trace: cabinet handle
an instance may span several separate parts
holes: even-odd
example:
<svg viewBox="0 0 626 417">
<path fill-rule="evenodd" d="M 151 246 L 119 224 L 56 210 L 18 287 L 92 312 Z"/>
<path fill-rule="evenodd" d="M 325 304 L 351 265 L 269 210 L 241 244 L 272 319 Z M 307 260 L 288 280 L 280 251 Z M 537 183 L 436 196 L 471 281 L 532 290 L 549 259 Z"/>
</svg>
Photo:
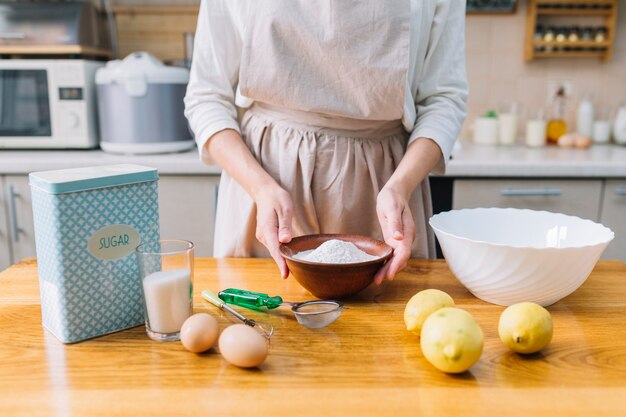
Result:
<svg viewBox="0 0 626 417">
<path fill-rule="evenodd" d="M 20 233 L 24 231 L 18 226 L 16 203 L 16 199 L 20 197 L 20 195 L 15 189 L 14 185 L 8 185 L 7 191 L 8 197 L 9 209 L 9 213 L 11 221 L 11 226 L 12 234 L 14 242 L 19 242 Z"/>
<path fill-rule="evenodd" d="M 26 33 L 22 32 L 1 32 L 0 34 L 0 38 L 3 39 L 13 39 L 11 40 L 20 39 L 25 39 L 29 36 Z"/>
<path fill-rule="evenodd" d="M 618 195 L 623 196 L 621 195 L 626 195 L 626 187 L 625 187 L 621 186 L 623 187 L 616 187 L 615 190 L 615 194 Z"/>
<path fill-rule="evenodd" d="M 214 185 L 213 189 L 214 195 L 214 206 L 213 219 L 213 223 L 215 223 L 216 219 L 217 209 L 218 203 L 219 185 Z"/>
<path fill-rule="evenodd" d="M 522 189 L 506 188 L 501 190 L 500 194 L 503 196 L 561 196 L 561 190 L 557 188 L 534 188 Z"/>
</svg>

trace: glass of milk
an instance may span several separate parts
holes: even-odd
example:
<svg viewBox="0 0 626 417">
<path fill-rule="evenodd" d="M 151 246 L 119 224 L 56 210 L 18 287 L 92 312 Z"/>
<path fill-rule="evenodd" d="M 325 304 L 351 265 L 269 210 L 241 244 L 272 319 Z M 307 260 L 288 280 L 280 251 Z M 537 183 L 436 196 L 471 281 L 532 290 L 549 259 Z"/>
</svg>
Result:
<svg viewBox="0 0 626 417">
<path fill-rule="evenodd" d="M 180 330 L 184 321 L 192 314 L 193 306 L 193 280 L 194 246 L 192 242 L 181 240 L 160 240 L 139 245 L 135 251 L 141 278 L 145 321 L 147 335 L 154 341 L 175 341 L 180 339 Z"/>
</svg>

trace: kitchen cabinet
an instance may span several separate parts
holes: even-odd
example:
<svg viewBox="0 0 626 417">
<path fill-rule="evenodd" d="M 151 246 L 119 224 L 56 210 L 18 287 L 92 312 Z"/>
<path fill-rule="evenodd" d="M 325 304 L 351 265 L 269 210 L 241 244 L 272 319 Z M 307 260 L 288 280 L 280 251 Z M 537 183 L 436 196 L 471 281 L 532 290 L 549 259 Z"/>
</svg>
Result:
<svg viewBox="0 0 626 417">
<path fill-rule="evenodd" d="M 35 248 L 34 227 L 32 213 L 32 206 L 30 189 L 27 175 L 5 175 L 4 181 L 6 196 L 6 202 L 5 206 L 8 213 L 8 232 L 7 239 L 11 247 L 10 252 L 13 263 L 28 257 L 34 257 L 36 253 Z"/>
<path fill-rule="evenodd" d="M 159 205 L 161 232 L 161 239 L 185 239 L 193 242 L 195 246 L 195 256 L 211 257 L 213 252 L 213 237 L 219 180 L 218 175 L 200 176 L 169 175 L 159 177 Z"/>
<path fill-rule="evenodd" d="M 604 225 L 612 229 L 615 234 L 615 238 L 609 245 L 603 255 L 604 258 L 626 260 L 626 180 L 607 180 L 605 183 L 604 194 L 600 217 L 600 222 Z"/>
<path fill-rule="evenodd" d="M 6 200 L 6 190 L 4 178 L 0 176 L 0 272 L 11 265 L 11 248 L 9 242 L 8 227 L 9 225 L 6 207 L 7 207 Z"/>
<path fill-rule="evenodd" d="M 475 179 L 456 179 L 454 183 L 452 204 L 454 209 L 482 207 L 508 207 L 550 211 L 577 216 L 595 221 L 599 220 L 601 198 L 602 192 L 602 180 L 568 180 L 532 179 L 527 180 Z"/>
<path fill-rule="evenodd" d="M 159 204 L 161 235 L 162 239 L 184 239 L 194 242 L 196 256 L 211 257 L 213 250 L 213 237 L 219 176 L 215 175 L 162 175 L 159 181 Z M 5 175 L 0 177 L 1 188 L 0 193 L 0 270 L 25 258 L 36 256 L 31 196 L 27 175 Z"/>
</svg>

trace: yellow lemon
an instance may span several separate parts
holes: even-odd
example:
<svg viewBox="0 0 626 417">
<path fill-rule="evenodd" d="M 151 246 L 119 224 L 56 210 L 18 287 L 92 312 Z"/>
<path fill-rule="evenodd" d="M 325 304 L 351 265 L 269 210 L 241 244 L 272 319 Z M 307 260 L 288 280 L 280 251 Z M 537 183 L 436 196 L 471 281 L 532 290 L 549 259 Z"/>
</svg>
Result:
<svg viewBox="0 0 626 417">
<path fill-rule="evenodd" d="M 421 346 L 424 357 L 434 366 L 445 373 L 460 373 L 466 371 L 478 361 L 482 353 L 484 338 L 482 330 L 472 315 L 466 311 L 458 308 L 448 307 L 436 311 L 427 318 L 423 325 L 421 335 Z"/>
<path fill-rule="evenodd" d="M 414 332 L 419 335 L 421 331 L 423 323 L 429 315 L 441 308 L 454 306 L 455 304 L 452 298 L 445 292 L 435 289 L 428 289 L 419 292 L 410 299 L 405 308 L 404 315 L 404 320 L 408 331 Z"/>
<path fill-rule="evenodd" d="M 498 330 L 500 338 L 506 346 L 516 352 L 526 354 L 538 352 L 544 348 L 550 343 L 553 333 L 553 325 L 550 313 L 544 308 L 537 304 L 529 302 L 524 302 L 508 306 L 500 315 Z"/>
</svg>

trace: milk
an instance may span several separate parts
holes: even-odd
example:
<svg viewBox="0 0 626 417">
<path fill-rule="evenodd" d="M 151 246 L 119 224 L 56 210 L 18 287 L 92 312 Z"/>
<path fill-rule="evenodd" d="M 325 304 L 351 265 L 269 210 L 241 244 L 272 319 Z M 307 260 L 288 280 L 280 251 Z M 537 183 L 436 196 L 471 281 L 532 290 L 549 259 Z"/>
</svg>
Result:
<svg viewBox="0 0 626 417">
<path fill-rule="evenodd" d="M 185 269 L 178 269 L 174 270 L 162 271 L 155 272 L 145 277 L 142 282 L 148 318 L 149 329 L 155 332 L 165 334 L 175 333 L 180 331 L 183 323 L 191 314 L 191 275 L 189 270 Z"/>
</svg>

